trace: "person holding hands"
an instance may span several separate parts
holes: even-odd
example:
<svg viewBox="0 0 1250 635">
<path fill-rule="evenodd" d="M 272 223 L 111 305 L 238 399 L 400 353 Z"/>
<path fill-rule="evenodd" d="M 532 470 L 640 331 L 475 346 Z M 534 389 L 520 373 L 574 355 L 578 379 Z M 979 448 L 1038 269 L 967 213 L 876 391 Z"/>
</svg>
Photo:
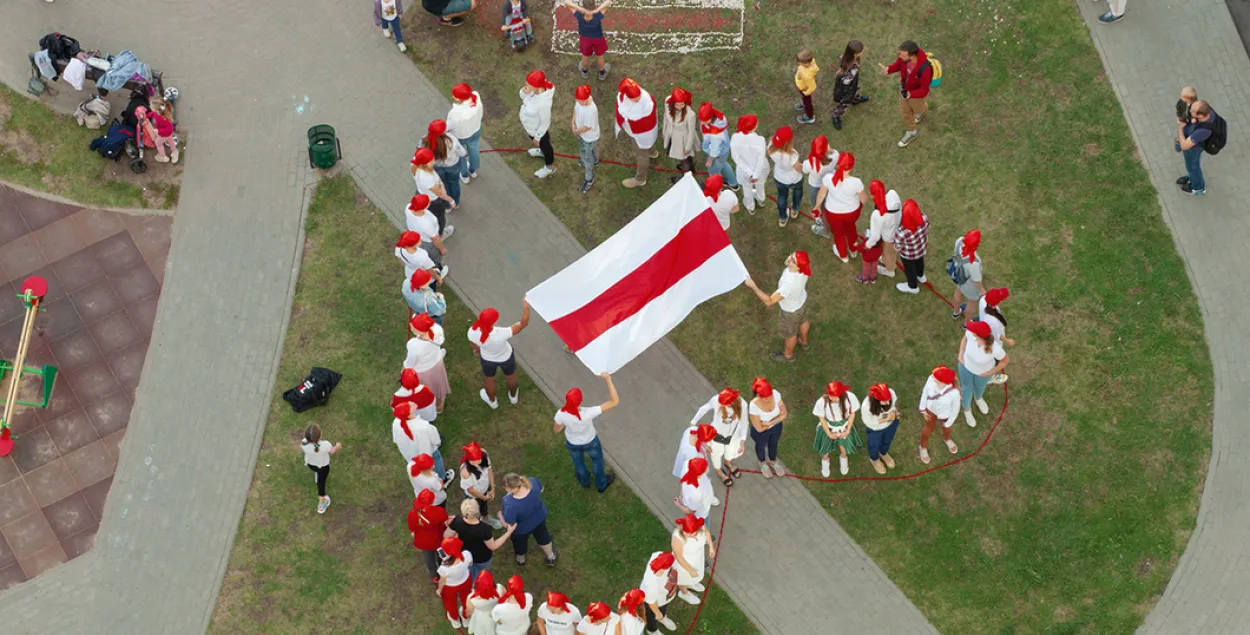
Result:
<svg viewBox="0 0 1250 635">
<path fill-rule="evenodd" d="M 764 293 L 750 277 L 743 284 L 751 289 L 765 306 L 779 305 L 778 331 L 783 340 L 784 348 L 783 352 L 773 352 L 769 357 L 775 362 L 794 362 L 796 355 L 795 349 L 796 344 L 805 350 L 809 347 L 808 335 L 810 328 L 810 322 L 807 316 L 807 298 L 806 285 L 811 276 L 810 259 L 806 251 L 796 251 L 789 256 L 785 263 L 786 267 L 779 280 L 777 291 L 770 295 Z"/>
<path fill-rule="evenodd" d="M 533 157 L 541 157 L 544 161 L 544 166 L 534 173 L 535 178 L 543 179 L 556 171 L 554 163 L 554 150 L 551 144 L 549 131 L 554 93 L 554 87 L 542 70 L 535 70 L 527 75 L 525 85 L 520 89 L 519 94 L 522 102 L 519 115 L 522 124 L 534 147 L 529 149 L 528 154 Z"/>
</svg>

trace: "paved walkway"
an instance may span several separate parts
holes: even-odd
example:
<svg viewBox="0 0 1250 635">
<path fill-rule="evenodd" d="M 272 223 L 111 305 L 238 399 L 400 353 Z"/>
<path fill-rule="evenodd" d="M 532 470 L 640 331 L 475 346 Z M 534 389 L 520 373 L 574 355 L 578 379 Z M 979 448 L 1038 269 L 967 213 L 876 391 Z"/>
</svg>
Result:
<svg viewBox="0 0 1250 635">
<path fill-rule="evenodd" d="M 49 5 L 31 0 L 8 9 L 0 29 L 0 75 L 10 86 L 25 86 L 25 55 L 41 34 L 58 29 L 111 52 L 133 45 L 141 58 L 157 64 L 183 93 L 179 115 L 191 139 L 163 297 L 130 429 L 93 552 L 0 596 L 6 622 L 25 632 L 197 633 L 207 627 L 243 505 L 269 404 L 302 243 L 301 216 L 309 179 L 302 136 L 307 125 L 329 122 L 338 128 L 354 175 L 372 200 L 395 217 L 413 191 L 406 163 L 428 120 L 446 113 L 448 103 L 412 64 L 374 34 L 367 10 L 342 2 L 285 0 L 177 4 L 156 0 L 76 0 Z M 717 579 L 762 631 L 770 633 L 862 632 L 931 633 L 935 630 L 799 483 L 747 479 L 736 491 L 727 532 L 734 544 L 720 559 Z M 499 306 L 508 320 L 516 316 L 522 293 L 585 252 L 500 158 L 490 155 L 454 221 L 460 230 L 450 245 L 456 292 L 472 307 Z M 630 365 L 616 380 L 626 401 L 602 428 L 610 459 L 624 479 L 663 520 L 673 517 L 672 441 L 692 411 L 716 390 L 666 341 Z M 599 382 L 563 350 L 549 328 L 531 328 L 518 343 L 522 363 L 551 399 L 562 395 L 569 385 Z M 813 625 L 810 607 L 836 603 L 857 606 L 832 624 Z"/>
<path fill-rule="evenodd" d="M 1250 308 L 1245 272 L 1250 266 L 1250 223 L 1245 212 L 1250 196 L 1250 139 L 1246 135 L 1250 128 L 1250 62 L 1223 0 L 1196 0 L 1170 3 L 1129 2 L 1126 20 L 1108 27 L 1096 21 L 1105 4 L 1078 3 L 1094 37 L 1162 204 L 1164 217 L 1171 229 L 1199 298 L 1215 372 L 1213 451 L 1195 532 L 1165 592 L 1139 632 L 1151 634 L 1202 633 L 1206 635 L 1245 633 L 1250 620 L 1250 604 L 1245 601 L 1250 582 L 1250 431 L 1244 416 L 1250 407 L 1250 374 L 1244 361 L 1250 356 L 1250 334 L 1244 323 Z M 1181 194 L 1173 181 L 1184 173 L 1183 162 L 1171 145 L 1176 126 L 1173 106 L 1182 85 L 1193 85 L 1230 124 L 1230 144 L 1220 155 L 1202 160 L 1209 194 L 1199 199 Z"/>
</svg>

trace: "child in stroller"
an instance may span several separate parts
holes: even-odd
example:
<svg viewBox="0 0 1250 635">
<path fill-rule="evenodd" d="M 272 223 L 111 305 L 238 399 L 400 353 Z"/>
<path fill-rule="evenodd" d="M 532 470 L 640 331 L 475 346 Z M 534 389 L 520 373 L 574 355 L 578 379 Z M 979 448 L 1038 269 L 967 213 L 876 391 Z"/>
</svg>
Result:
<svg viewBox="0 0 1250 635">
<path fill-rule="evenodd" d="M 524 51 L 529 43 L 535 41 L 531 19 L 528 14 L 528 7 L 527 0 L 510 0 L 503 4 L 501 12 L 501 30 L 510 40 L 511 47 L 518 52 Z"/>
</svg>

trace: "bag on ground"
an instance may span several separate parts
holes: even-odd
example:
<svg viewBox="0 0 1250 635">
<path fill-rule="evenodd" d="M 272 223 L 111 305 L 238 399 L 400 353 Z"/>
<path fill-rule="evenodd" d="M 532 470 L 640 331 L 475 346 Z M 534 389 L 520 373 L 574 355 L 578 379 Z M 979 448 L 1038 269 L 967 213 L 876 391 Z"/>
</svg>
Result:
<svg viewBox="0 0 1250 635">
<path fill-rule="evenodd" d="M 89 149 L 97 152 L 104 158 L 117 160 L 123 154 L 126 142 L 134 138 L 134 130 L 115 121 L 106 134 L 99 137 L 90 142 Z"/>
<path fill-rule="evenodd" d="M 332 392 L 342 378 L 341 374 L 326 368 L 318 367 L 313 367 L 310 372 L 300 384 L 284 392 L 283 399 L 288 402 L 296 413 L 301 413 L 315 407 L 322 406 L 327 403 Z"/>
<path fill-rule="evenodd" d="M 110 104 L 98 96 L 94 96 L 79 104 L 75 110 L 74 115 L 77 121 L 80 126 L 85 126 L 90 129 L 99 129 L 108 119 L 110 114 L 111 108 Z"/>
</svg>

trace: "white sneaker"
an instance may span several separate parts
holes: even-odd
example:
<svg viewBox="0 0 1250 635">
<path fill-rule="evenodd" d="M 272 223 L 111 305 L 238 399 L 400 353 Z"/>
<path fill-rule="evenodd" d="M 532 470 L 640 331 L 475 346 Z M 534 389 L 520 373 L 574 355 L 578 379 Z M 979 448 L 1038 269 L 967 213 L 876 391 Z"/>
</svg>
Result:
<svg viewBox="0 0 1250 635">
<path fill-rule="evenodd" d="M 659 623 L 669 630 L 676 630 L 676 624 L 669 618 L 666 616 L 658 620 Z"/>
<path fill-rule="evenodd" d="M 692 605 L 697 605 L 702 601 L 699 597 L 688 591 L 679 591 L 677 596 L 684 601 Z"/>
<path fill-rule="evenodd" d="M 458 616 L 454 617 L 448 614 L 446 616 L 450 623 L 452 628 L 459 629 L 461 628 L 461 622 Z"/>
<path fill-rule="evenodd" d="M 390 30 L 385 28 L 381 30 L 381 34 L 383 38 L 387 38 L 389 39 L 392 35 Z"/>
<path fill-rule="evenodd" d="M 988 384 L 994 385 L 1005 384 L 1008 380 L 1008 375 L 1004 373 L 998 373 L 989 380 Z"/>
<path fill-rule="evenodd" d="M 448 277 L 450 269 L 449 265 L 445 265 L 438 270 L 440 278 L 444 279 Z"/>
<path fill-rule="evenodd" d="M 719 506 L 721 502 L 718 497 L 713 496 L 710 502 L 711 507 L 712 506 Z"/>
<path fill-rule="evenodd" d="M 897 272 L 892 272 L 887 270 L 884 265 L 878 264 L 877 269 L 878 274 L 893 278 Z"/>
<path fill-rule="evenodd" d="M 503 528 L 503 523 L 496 518 L 492 517 L 486 519 L 486 523 L 490 526 L 495 530 L 499 530 Z"/>
<path fill-rule="evenodd" d="M 509 402 L 513 405 L 518 404 L 519 400 L 519 387 L 518 392 L 514 394 L 514 393 L 509 392 L 508 395 Z"/>
<path fill-rule="evenodd" d="M 462 184 L 466 184 L 470 183 L 471 179 L 470 178 L 467 174 L 464 174 L 460 176 L 460 180 Z"/>
<path fill-rule="evenodd" d="M 528 155 L 532 157 L 542 157 L 542 153 L 541 149 L 537 148 L 530 148 L 528 151 Z"/>
<path fill-rule="evenodd" d="M 401 53 L 406 52 L 407 48 L 405 43 L 399 42 L 401 43 L 397 43 L 397 47 L 398 49 Z"/>
<path fill-rule="evenodd" d="M 976 399 L 975 401 L 979 411 L 983 414 L 989 414 L 989 408 L 987 402 L 983 399 Z"/>
<path fill-rule="evenodd" d="M 912 131 L 908 131 L 896 145 L 900 148 L 905 148 L 918 136 L 916 132 Z"/>
<path fill-rule="evenodd" d="M 492 401 L 487 394 L 486 390 L 483 387 L 479 392 L 480 398 L 492 409 L 498 409 L 498 401 Z"/>
<path fill-rule="evenodd" d="M 896 283 L 896 289 L 903 293 L 914 294 L 919 294 L 919 288 L 913 289 L 909 287 L 907 283 Z"/>
<path fill-rule="evenodd" d="M 828 477 L 832 474 L 830 470 L 831 464 L 830 459 L 826 458 L 822 458 L 821 465 L 821 471 L 822 477 Z"/>
<path fill-rule="evenodd" d="M 976 427 L 977 423 L 971 411 L 972 410 L 964 410 L 963 412 L 966 423 L 971 427 Z"/>
<path fill-rule="evenodd" d="M 700 583 L 696 582 L 689 585 L 688 584 L 688 588 L 693 591 L 701 593 L 701 592 L 705 591 L 705 586 Z"/>
<path fill-rule="evenodd" d="M 540 179 L 543 179 L 552 174 L 557 170 L 552 167 L 544 166 L 538 170 L 534 174 L 534 176 Z"/>
<path fill-rule="evenodd" d="M 453 235 L 455 228 L 453 225 L 447 225 L 444 230 L 440 237 L 441 240 L 447 240 Z"/>
<path fill-rule="evenodd" d="M 840 456 L 839 460 L 840 470 L 840 474 L 844 476 L 848 474 L 849 470 L 849 462 L 848 457 L 844 456 Z"/>
<path fill-rule="evenodd" d="M 918 277 L 918 282 L 922 284 L 926 283 L 927 281 L 927 277 L 923 275 L 922 275 Z"/>
</svg>

